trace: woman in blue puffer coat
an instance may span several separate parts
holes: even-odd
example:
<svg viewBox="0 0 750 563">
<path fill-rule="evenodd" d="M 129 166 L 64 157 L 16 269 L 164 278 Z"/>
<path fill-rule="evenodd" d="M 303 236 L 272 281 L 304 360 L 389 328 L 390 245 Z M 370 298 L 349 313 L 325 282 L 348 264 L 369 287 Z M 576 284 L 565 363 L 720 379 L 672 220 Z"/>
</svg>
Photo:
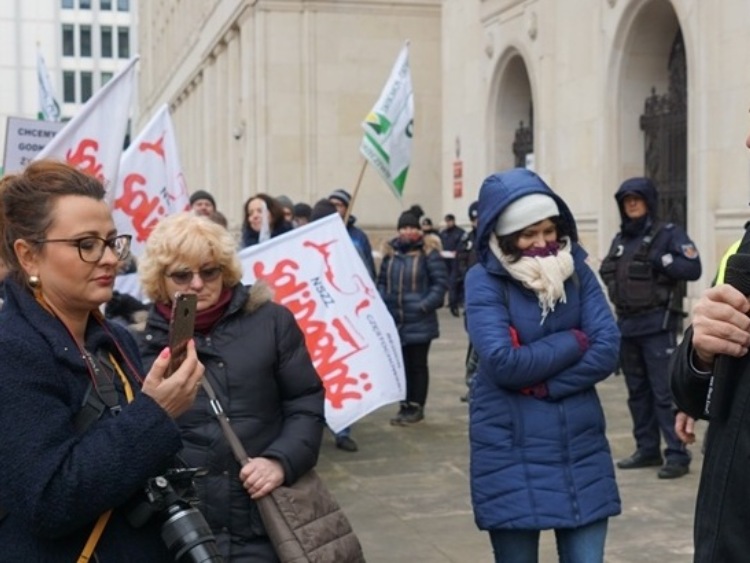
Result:
<svg viewBox="0 0 750 563">
<path fill-rule="evenodd" d="M 602 563 L 608 518 L 620 513 L 620 503 L 609 446 L 605 434 L 605 417 L 594 386 L 615 370 L 620 334 L 596 276 L 585 262 L 587 254 L 579 244 L 575 222 L 567 205 L 535 173 L 521 168 L 489 176 L 480 189 L 477 245 L 479 262 L 466 275 L 466 296 L 469 337 L 479 354 L 480 366 L 471 391 L 470 420 L 472 502 L 478 527 L 488 531 L 498 563 L 537 562 L 539 531 L 554 528 L 561 562 Z"/>
</svg>

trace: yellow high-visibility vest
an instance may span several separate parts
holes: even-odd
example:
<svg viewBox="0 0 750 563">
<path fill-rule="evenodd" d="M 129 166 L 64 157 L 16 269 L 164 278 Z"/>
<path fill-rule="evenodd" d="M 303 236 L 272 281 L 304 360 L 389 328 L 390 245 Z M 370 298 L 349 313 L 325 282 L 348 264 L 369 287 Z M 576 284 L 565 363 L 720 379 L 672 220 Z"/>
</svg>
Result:
<svg viewBox="0 0 750 563">
<path fill-rule="evenodd" d="M 729 258 L 736 253 L 741 243 L 742 239 L 740 239 L 730 246 L 723 256 L 720 262 L 719 266 L 713 285 L 724 283 L 724 279 L 726 270 L 727 263 Z"/>
</svg>

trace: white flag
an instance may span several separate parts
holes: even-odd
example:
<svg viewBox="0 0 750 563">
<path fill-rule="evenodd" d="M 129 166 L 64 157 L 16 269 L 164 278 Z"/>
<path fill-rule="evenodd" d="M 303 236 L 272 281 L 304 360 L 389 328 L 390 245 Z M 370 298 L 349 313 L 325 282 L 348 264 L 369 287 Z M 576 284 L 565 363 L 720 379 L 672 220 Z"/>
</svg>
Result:
<svg viewBox="0 0 750 563">
<path fill-rule="evenodd" d="M 113 215 L 118 232 L 133 234 L 131 250 L 135 256 L 139 256 L 149 235 L 158 222 L 166 216 L 189 209 L 189 198 L 179 158 L 179 154 L 168 106 L 164 104 L 121 156 L 118 179 L 114 187 L 113 202 Z"/>
<path fill-rule="evenodd" d="M 405 396 L 405 379 L 400 340 L 395 324 L 371 279 L 339 216 L 334 214 L 259 244 L 243 249 L 239 254 L 244 269 L 243 282 L 249 284 L 261 279 L 272 288 L 275 301 L 287 307 L 293 314 L 305 337 L 306 346 L 318 374 L 326 390 L 325 413 L 328 426 L 335 432 L 342 430 L 363 416 L 383 405 L 403 400 Z"/>
<path fill-rule="evenodd" d="M 108 191 L 108 202 L 112 201 L 112 187 L 117 178 L 117 174 L 129 117 L 131 96 L 135 77 L 135 67 L 138 57 L 134 57 L 127 66 L 86 102 L 79 112 L 37 155 L 35 159 L 50 158 L 62 160 L 84 172 L 99 179 Z"/>
<path fill-rule="evenodd" d="M 402 196 L 406 178 L 410 165 L 413 130 L 414 108 L 413 93 L 408 56 L 408 42 L 402 49 L 379 99 L 362 124 L 365 133 L 359 151 L 374 167 L 399 198 Z"/>
<path fill-rule="evenodd" d="M 37 70 L 39 102 L 39 118 L 48 121 L 60 121 L 61 115 L 60 107 L 56 99 L 54 91 L 42 53 L 38 51 L 37 56 Z"/>
</svg>

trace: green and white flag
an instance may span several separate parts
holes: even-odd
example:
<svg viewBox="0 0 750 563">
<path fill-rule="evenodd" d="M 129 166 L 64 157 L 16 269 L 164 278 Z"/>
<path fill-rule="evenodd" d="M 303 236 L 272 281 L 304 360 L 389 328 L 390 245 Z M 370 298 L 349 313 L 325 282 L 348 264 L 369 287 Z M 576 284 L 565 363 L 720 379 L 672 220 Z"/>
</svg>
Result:
<svg viewBox="0 0 750 563">
<path fill-rule="evenodd" d="M 38 118 L 47 121 L 60 121 L 61 115 L 60 107 L 55 97 L 54 92 L 46 66 L 43 56 L 39 51 L 37 54 L 37 71 L 39 94 L 39 109 Z"/>
<path fill-rule="evenodd" d="M 402 49 L 385 86 L 377 102 L 362 124 L 365 133 L 359 151 L 375 168 L 394 192 L 397 197 L 401 198 L 410 164 L 414 113 L 413 91 L 408 58 L 408 41 Z"/>
</svg>

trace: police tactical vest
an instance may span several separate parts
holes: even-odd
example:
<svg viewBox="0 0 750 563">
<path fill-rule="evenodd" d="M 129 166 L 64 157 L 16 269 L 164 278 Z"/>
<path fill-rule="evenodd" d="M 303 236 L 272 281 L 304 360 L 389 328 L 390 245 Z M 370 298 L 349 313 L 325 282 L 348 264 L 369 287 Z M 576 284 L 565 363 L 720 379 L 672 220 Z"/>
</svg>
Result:
<svg viewBox="0 0 750 563">
<path fill-rule="evenodd" d="M 651 227 L 638 246 L 628 250 L 622 241 L 622 235 L 618 232 L 608 254 L 603 261 L 599 272 L 607 288 L 610 300 L 615 306 L 618 315 L 633 315 L 669 306 L 670 297 L 677 284 L 674 280 L 654 270 L 650 256 L 652 244 L 665 224 L 657 221 Z"/>
</svg>

